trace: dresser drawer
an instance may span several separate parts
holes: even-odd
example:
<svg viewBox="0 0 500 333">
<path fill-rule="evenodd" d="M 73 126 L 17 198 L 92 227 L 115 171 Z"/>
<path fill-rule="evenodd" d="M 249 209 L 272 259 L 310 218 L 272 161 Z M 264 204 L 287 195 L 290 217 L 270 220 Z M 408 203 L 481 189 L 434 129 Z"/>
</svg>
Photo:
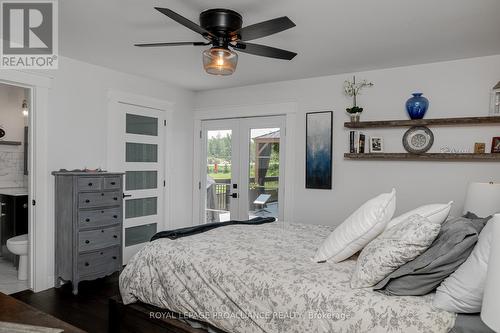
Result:
<svg viewBox="0 0 500 333">
<path fill-rule="evenodd" d="M 81 193 L 78 195 L 79 201 L 79 207 L 82 208 L 99 207 L 106 206 L 119 205 L 121 202 L 121 193 L 117 191 L 111 192 L 95 192 Z"/>
<path fill-rule="evenodd" d="M 120 240 L 121 240 L 122 229 L 120 225 L 119 227 L 103 228 L 94 230 L 84 231 L 80 231 L 78 235 L 78 246 L 79 252 L 90 251 L 121 244 Z"/>
<path fill-rule="evenodd" d="M 100 190 L 102 189 L 102 178 L 100 177 L 81 177 L 77 179 L 77 187 L 78 191 Z"/>
<path fill-rule="evenodd" d="M 101 277 L 120 269 L 121 265 L 120 247 L 115 247 L 111 248 L 105 249 L 98 251 L 92 252 L 80 255 L 78 259 L 78 273 L 80 277 Z"/>
<path fill-rule="evenodd" d="M 122 219 L 122 210 L 121 206 L 116 208 L 107 208 L 95 210 L 81 210 L 78 212 L 78 216 L 79 228 L 100 227 L 114 224 L 121 223 Z"/>
<path fill-rule="evenodd" d="M 116 189 L 120 189 L 121 187 L 121 177 L 105 177 L 104 180 L 104 188 L 105 190 Z"/>
</svg>

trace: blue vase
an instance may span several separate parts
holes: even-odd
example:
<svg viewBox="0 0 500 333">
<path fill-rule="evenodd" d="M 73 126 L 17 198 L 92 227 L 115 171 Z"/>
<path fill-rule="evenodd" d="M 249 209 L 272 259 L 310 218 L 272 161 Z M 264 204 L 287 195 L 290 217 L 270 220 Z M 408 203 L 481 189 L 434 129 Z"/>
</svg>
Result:
<svg viewBox="0 0 500 333">
<path fill-rule="evenodd" d="M 421 95 L 424 95 L 421 93 L 412 93 L 413 97 L 410 98 L 406 103 L 406 109 L 411 119 L 422 119 L 427 111 L 429 106 L 429 100 Z"/>
</svg>

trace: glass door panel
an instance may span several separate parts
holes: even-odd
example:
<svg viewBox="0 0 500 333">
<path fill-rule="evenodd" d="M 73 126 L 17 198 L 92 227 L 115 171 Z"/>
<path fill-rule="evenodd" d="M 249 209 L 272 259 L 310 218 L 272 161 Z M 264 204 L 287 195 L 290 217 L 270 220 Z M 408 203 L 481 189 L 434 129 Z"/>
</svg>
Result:
<svg viewBox="0 0 500 333">
<path fill-rule="evenodd" d="M 207 145 L 206 174 L 206 188 L 205 215 L 206 223 L 219 222 L 227 221 L 231 219 L 231 194 L 232 172 L 232 130 L 207 130 Z"/>
<path fill-rule="evenodd" d="M 280 147 L 280 128 L 251 128 L 250 133 L 249 166 L 248 193 L 248 213 L 250 218 L 257 217 L 279 217 L 279 191 Z"/>
</svg>

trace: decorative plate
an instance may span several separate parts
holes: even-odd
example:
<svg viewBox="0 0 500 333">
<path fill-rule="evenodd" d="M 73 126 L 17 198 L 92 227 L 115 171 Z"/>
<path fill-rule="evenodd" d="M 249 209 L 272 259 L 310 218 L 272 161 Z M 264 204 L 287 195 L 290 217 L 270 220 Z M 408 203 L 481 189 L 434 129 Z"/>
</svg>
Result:
<svg viewBox="0 0 500 333">
<path fill-rule="evenodd" d="M 432 132 L 429 128 L 421 126 L 416 126 L 411 128 L 404 134 L 402 142 L 405 149 L 407 152 L 415 154 L 419 154 L 427 152 L 432 146 L 434 141 L 434 136 Z"/>
<path fill-rule="evenodd" d="M 1 128 L 0 129 L 0 139 L 4 137 L 5 135 L 5 130 Z"/>
</svg>

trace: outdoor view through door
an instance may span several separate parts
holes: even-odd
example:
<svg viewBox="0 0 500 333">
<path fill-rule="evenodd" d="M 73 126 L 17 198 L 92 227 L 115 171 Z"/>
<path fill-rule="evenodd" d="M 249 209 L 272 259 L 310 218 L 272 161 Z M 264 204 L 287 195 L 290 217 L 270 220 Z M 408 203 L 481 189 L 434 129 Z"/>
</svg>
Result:
<svg viewBox="0 0 500 333">
<path fill-rule="evenodd" d="M 202 178 L 206 178 L 202 195 L 204 204 L 203 218 L 205 223 L 220 222 L 238 219 L 242 220 L 259 216 L 280 218 L 281 212 L 279 203 L 283 189 L 280 185 L 280 177 L 283 167 L 280 162 L 283 158 L 283 142 L 284 120 L 280 117 L 263 117 L 207 121 L 203 121 L 204 144 L 206 156 Z"/>
</svg>

